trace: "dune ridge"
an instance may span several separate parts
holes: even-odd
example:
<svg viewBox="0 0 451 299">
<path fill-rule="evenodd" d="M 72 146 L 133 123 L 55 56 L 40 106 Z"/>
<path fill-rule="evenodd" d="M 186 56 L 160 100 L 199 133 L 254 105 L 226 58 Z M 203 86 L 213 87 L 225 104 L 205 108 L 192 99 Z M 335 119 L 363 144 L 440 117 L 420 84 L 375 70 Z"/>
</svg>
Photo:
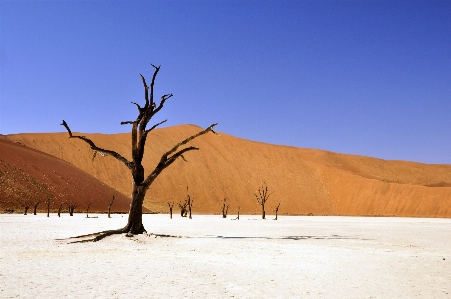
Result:
<svg viewBox="0 0 451 299">
<path fill-rule="evenodd" d="M 224 197 L 230 205 L 229 214 L 234 215 L 239 207 L 241 213 L 253 214 L 261 212 L 253 194 L 264 181 L 273 193 L 267 204 L 267 214 L 274 213 L 275 206 L 281 201 L 279 213 L 286 214 L 396 216 L 433 217 L 451 217 L 451 164 L 426 164 L 404 161 L 391 161 L 361 156 L 341 154 L 320 150 L 268 144 L 241 139 L 222 133 L 218 135 L 208 134 L 194 140 L 191 144 L 201 149 L 185 154 L 186 161 L 178 160 L 161 174 L 148 191 L 144 205 L 152 211 L 167 212 L 167 201 L 184 201 L 187 185 L 194 202 L 194 213 L 220 213 Z M 126 195 L 130 193 L 131 179 L 128 169 L 114 158 L 97 155 L 93 161 L 93 152 L 84 142 L 68 138 L 67 133 L 45 133 L 41 134 L 17 134 L 4 136 L 9 140 L 46 153 L 66 161 L 83 170 Z M 156 165 L 162 153 L 184 138 L 199 131 L 199 126 L 183 125 L 158 129 L 149 135 L 143 163 L 147 174 Z M 98 146 L 117 151 L 125 157 L 130 159 L 130 134 L 84 134 L 94 141 Z"/>
</svg>

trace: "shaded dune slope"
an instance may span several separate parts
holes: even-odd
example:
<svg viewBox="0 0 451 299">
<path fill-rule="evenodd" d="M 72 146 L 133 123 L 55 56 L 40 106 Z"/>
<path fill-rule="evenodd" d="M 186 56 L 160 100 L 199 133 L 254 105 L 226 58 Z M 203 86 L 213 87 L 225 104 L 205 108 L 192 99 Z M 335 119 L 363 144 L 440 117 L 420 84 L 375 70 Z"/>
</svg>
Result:
<svg viewBox="0 0 451 299">
<path fill-rule="evenodd" d="M 187 185 L 194 202 L 194 213 L 220 213 L 224 197 L 230 205 L 229 213 L 234 216 L 239 205 L 241 213 L 259 213 L 260 209 L 253 194 L 263 182 L 267 183 L 272 194 L 267 204 L 267 214 L 273 213 L 276 205 L 281 202 L 279 213 L 284 214 L 344 215 L 378 215 L 451 217 L 451 165 L 434 165 L 403 161 L 390 161 L 360 156 L 340 154 L 320 150 L 274 145 L 250 141 L 220 133 L 220 136 L 209 134 L 202 136 L 190 143 L 201 150 L 185 153 L 186 162 L 180 159 L 160 175 L 147 193 L 144 205 L 152 211 L 167 212 L 167 201 L 179 202 L 185 199 Z M 8 139 L 42 151 L 71 163 L 125 194 L 131 194 L 131 178 L 128 169 L 114 158 L 98 156 L 92 161 L 93 152 L 82 140 L 68 139 L 67 133 L 50 133 L 46 134 L 27 134 L 7 135 Z M 200 131 L 198 126 L 184 125 L 155 130 L 149 137 L 146 146 L 146 154 L 143 162 L 147 175 L 158 162 L 161 154 L 186 137 Z M 84 134 L 93 140 L 98 146 L 115 150 L 130 160 L 130 134 Z"/>
<path fill-rule="evenodd" d="M 52 212 L 57 211 L 61 202 L 66 203 L 70 202 L 77 206 L 76 211 L 86 211 L 89 201 L 91 205 L 89 211 L 106 212 L 113 195 L 116 197 L 111 209 L 112 212 L 128 212 L 130 201 L 126 196 L 85 172 L 69 163 L 52 156 L 0 138 L 0 207 L 1 211 L 8 209 L 24 211 L 19 201 L 31 203 L 30 212 L 36 202 L 40 202 L 37 211 L 42 212 L 48 210 L 45 202 L 49 197 L 51 201 L 50 208 Z M 66 205 L 63 204 L 63 212 L 67 210 Z"/>
</svg>

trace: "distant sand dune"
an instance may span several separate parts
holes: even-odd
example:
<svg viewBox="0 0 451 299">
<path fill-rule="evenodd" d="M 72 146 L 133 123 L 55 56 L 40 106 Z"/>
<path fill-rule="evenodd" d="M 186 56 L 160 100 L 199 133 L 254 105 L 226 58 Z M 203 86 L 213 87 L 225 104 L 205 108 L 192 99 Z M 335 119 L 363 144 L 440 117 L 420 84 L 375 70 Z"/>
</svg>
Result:
<svg viewBox="0 0 451 299">
<path fill-rule="evenodd" d="M 83 171 L 67 162 L 30 148 L 0 138 L 0 211 L 7 209 L 23 212 L 23 208 L 17 200 L 25 201 L 30 200 L 32 204 L 40 201 L 37 211 L 46 211 L 47 207 L 44 202 L 50 197 L 51 203 L 50 208 L 52 212 L 57 211 L 61 202 L 70 202 L 77 205 L 76 211 L 86 211 L 89 202 L 91 211 L 106 212 L 113 195 L 116 197 L 111 209 L 112 212 L 128 212 L 130 201 L 126 196 Z M 63 205 L 63 213 L 68 209 Z M 34 211 L 31 205 L 29 213 Z"/>
<path fill-rule="evenodd" d="M 189 152 L 184 156 L 188 162 L 180 160 L 164 171 L 151 187 L 144 203 L 152 211 L 167 212 L 167 201 L 179 202 L 185 198 L 187 185 L 194 200 L 194 213 L 220 213 L 224 197 L 230 204 L 229 214 L 235 214 L 239 205 L 241 213 L 259 213 L 260 209 L 253 195 L 263 181 L 267 183 L 273 194 L 267 204 L 267 214 L 272 214 L 277 203 L 281 202 L 279 213 L 284 214 L 343 215 L 382 215 L 440 217 L 451 217 L 451 165 L 434 165 L 403 161 L 389 161 L 367 157 L 334 153 L 326 151 L 274 145 L 250 141 L 220 133 L 220 137 L 209 133 L 193 141 L 192 145 L 199 147 L 200 151 Z M 130 194 L 131 178 L 128 169 L 113 158 L 97 156 L 92 162 L 92 152 L 83 141 L 68 138 L 67 133 L 48 133 L 44 134 L 25 134 L 7 135 L 7 139 L 47 153 L 69 162 L 123 193 Z M 155 166 L 162 153 L 184 138 L 200 130 L 198 126 L 184 125 L 155 130 L 148 138 L 144 163 L 147 174 Z M 83 134 L 89 136 L 98 146 L 115 150 L 130 159 L 130 134 Z"/>
</svg>

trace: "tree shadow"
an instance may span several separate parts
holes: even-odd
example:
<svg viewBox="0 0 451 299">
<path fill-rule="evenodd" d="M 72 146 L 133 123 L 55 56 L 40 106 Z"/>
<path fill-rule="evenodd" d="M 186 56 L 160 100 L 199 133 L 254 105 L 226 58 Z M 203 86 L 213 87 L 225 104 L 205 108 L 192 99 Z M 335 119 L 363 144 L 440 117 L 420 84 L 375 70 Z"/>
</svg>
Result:
<svg viewBox="0 0 451 299">
<path fill-rule="evenodd" d="M 303 240 L 370 240 L 357 237 L 349 236 L 332 235 L 326 236 L 283 236 L 279 237 L 249 236 L 227 236 L 217 235 L 195 236 L 181 236 L 161 234 L 148 234 L 155 237 L 168 238 L 208 238 L 215 239 L 213 238 L 220 239 L 252 239 L 275 240 L 292 240 L 296 241 Z"/>
</svg>

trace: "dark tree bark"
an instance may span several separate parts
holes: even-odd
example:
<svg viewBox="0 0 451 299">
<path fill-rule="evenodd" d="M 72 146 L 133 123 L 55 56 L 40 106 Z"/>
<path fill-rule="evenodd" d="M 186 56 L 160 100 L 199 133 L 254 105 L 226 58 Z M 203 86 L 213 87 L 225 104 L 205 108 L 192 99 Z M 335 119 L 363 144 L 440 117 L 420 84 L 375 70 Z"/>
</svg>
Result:
<svg viewBox="0 0 451 299">
<path fill-rule="evenodd" d="M 266 214 L 265 213 L 265 205 L 267 201 L 272 193 L 268 193 L 268 187 L 266 183 L 264 181 L 264 185 L 260 186 L 258 190 L 258 195 L 257 193 L 253 193 L 256 198 L 258 203 L 261 205 L 262 209 L 262 219 L 265 219 Z"/>
<path fill-rule="evenodd" d="M 28 211 L 29 208 L 31 204 L 29 200 L 18 200 L 18 202 L 24 209 L 24 215 L 27 215 Z"/>
<path fill-rule="evenodd" d="M 60 201 L 60 205 L 58 209 L 58 217 L 60 217 L 61 212 L 63 203 L 61 202 Z"/>
<path fill-rule="evenodd" d="M 185 201 L 182 205 L 182 202 L 179 202 L 178 205 L 180 209 L 181 217 L 186 217 L 188 212 L 188 211 L 187 207 L 188 203 L 186 199 Z"/>
<path fill-rule="evenodd" d="M 227 218 L 228 208 L 229 210 L 230 205 L 226 203 L 226 198 L 224 198 L 222 210 L 222 216 L 223 218 Z"/>
<path fill-rule="evenodd" d="M 112 200 L 109 205 L 108 208 L 108 218 L 111 218 L 110 213 L 112 204 L 113 204 L 115 197 L 113 194 Z"/>
<path fill-rule="evenodd" d="M 70 202 L 66 203 L 66 204 L 68 208 L 68 211 L 70 216 L 73 216 L 74 211 L 77 206 L 76 204 L 72 202 Z"/>
<path fill-rule="evenodd" d="M 173 210 L 174 202 L 168 202 L 170 217 L 171 220 L 172 218 Z"/>
<path fill-rule="evenodd" d="M 50 198 L 48 198 L 46 202 L 47 204 L 47 217 L 49 217 L 50 209 Z"/>
<path fill-rule="evenodd" d="M 33 215 L 37 215 L 36 211 L 37 213 L 37 206 L 39 205 L 40 201 L 37 201 L 34 205 Z"/>
<path fill-rule="evenodd" d="M 187 188 L 187 203 L 189 214 L 189 219 L 192 219 L 192 210 L 193 200 L 190 196 L 188 192 L 188 186 Z"/>
<path fill-rule="evenodd" d="M 121 122 L 122 125 L 127 124 L 132 125 L 131 134 L 131 151 L 132 161 L 128 160 L 118 153 L 114 151 L 98 147 L 95 143 L 85 136 L 77 136 L 72 133 L 67 123 L 63 120 L 62 124 L 69 133 L 69 138 L 77 138 L 87 143 L 94 152 L 93 159 L 97 152 L 104 156 L 111 156 L 124 164 L 130 171 L 133 181 L 130 210 L 127 224 L 121 229 L 106 231 L 94 234 L 91 241 L 97 241 L 107 236 L 120 233 L 139 234 L 146 232 L 142 222 L 142 206 L 147 191 L 151 185 L 161 172 L 168 167 L 185 153 L 194 150 L 198 150 L 198 148 L 192 146 L 181 148 L 192 140 L 209 132 L 214 132 L 213 127 L 217 124 L 214 124 L 194 135 L 193 135 L 178 143 L 171 149 L 162 155 L 159 162 L 146 178 L 142 163 L 148 134 L 157 127 L 165 122 L 165 120 L 147 128 L 149 122 L 163 107 L 166 101 L 174 95 L 168 94 L 162 96 L 158 105 L 154 102 L 154 86 L 156 77 L 161 67 L 152 65 L 155 70 L 150 85 L 147 85 L 145 78 L 141 75 L 142 82 L 144 86 L 144 98 L 145 102 L 143 107 L 136 103 L 132 102 L 138 108 L 138 115 L 135 120 Z"/>
<path fill-rule="evenodd" d="M 88 215 L 89 208 L 91 204 L 91 202 L 89 202 L 87 207 L 86 214 L 86 218 L 89 218 L 89 213 Z"/>
<path fill-rule="evenodd" d="M 279 202 L 275 209 L 275 219 L 273 220 L 278 220 L 278 211 L 280 206 L 280 202 Z"/>
</svg>

